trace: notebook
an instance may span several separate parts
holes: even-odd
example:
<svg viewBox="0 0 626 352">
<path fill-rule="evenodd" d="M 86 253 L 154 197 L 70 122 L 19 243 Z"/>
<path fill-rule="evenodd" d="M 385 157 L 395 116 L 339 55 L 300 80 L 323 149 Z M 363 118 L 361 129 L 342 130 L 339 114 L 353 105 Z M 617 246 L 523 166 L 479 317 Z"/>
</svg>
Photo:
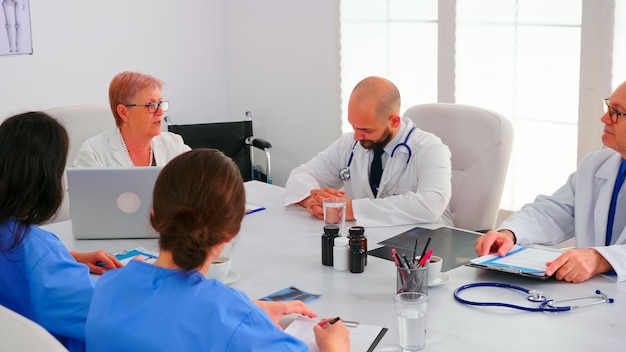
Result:
<svg viewBox="0 0 626 352">
<path fill-rule="evenodd" d="M 155 238 L 159 235 L 151 228 L 149 217 L 152 205 L 152 193 L 155 181 L 162 167 L 133 167 L 131 168 L 67 168 L 67 176 L 73 237 L 77 239 L 110 239 L 133 238 Z"/>
</svg>

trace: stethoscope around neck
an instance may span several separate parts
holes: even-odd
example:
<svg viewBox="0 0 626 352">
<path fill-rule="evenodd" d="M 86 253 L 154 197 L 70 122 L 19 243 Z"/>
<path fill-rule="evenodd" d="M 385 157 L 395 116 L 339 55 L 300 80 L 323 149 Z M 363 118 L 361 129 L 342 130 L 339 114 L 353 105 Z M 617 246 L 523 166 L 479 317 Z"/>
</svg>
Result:
<svg viewBox="0 0 626 352">
<path fill-rule="evenodd" d="M 408 152 L 407 160 L 405 161 L 407 166 L 412 156 L 412 151 L 407 143 L 410 136 L 417 127 L 413 126 L 405 138 L 403 142 L 397 144 L 392 150 L 390 157 L 393 158 L 396 151 L 399 147 L 404 147 Z M 341 180 L 346 181 L 351 178 L 350 169 L 351 164 L 354 156 L 354 149 L 359 141 L 355 141 L 351 149 L 351 152 L 348 161 L 347 166 L 343 168 L 339 171 L 339 176 Z"/>
<path fill-rule="evenodd" d="M 557 312 L 568 311 L 573 309 L 587 307 L 604 303 L 613 303 L 614 299 L 610 298 L 599 290 L 596 290 L 594 295 L 567 298 L 558 300 L 552 299 L 547 299 L 540 290 L 530 290 L 520 286 L 510 284 L 494 282 L 480 282 L 476 283 L 472 283 L 461 286 L 454 291 L 454 297 L 458 302 L 469 305 L 478 306 L 490 306 L 510 308 L 515 309 L 532 312 Z M 506 288 L 520 291 L 528 295 L 527 300 L 535 303 L 539 303 L 539 307 L 530 307 L 522 306 L 501 302 L 482 302 L 467 300 L 460 297 L 459 292 L 476 287 L 493 287 Z M 588 303 L 575 305 L 562 305 L 570 302 L 581 301 L 584 300 L 592 300 Z"/>
</svg>

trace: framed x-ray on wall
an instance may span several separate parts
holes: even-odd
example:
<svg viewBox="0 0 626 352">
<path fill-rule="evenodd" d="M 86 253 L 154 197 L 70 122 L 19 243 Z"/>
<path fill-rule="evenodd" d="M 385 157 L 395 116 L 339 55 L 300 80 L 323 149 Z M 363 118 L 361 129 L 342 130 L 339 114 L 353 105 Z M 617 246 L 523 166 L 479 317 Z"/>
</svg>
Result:
<svg viewBox="0 0 626 352">
<path fill-rule="evenodd" d="M 0 0 L 2 15 L 0 15 L 0 55 L 8 55 L 33 54 L 31 31 L 30 11 L 29 0 Z"/>
</svg>

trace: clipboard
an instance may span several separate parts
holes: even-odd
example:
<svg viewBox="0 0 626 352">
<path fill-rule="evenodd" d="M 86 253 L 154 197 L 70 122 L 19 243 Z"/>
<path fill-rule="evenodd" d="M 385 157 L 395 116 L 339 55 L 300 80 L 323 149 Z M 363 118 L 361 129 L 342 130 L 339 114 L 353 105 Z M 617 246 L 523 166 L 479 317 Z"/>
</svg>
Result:
<svg viewBox="0 0 626 352">
<path fill-rule="evenodd" d="M 564 252 L 551 248 L 526 247 L 522 246 L 515 246 L 504 256 L 500 256 L 496 254 L 491 254 L 470 260 L 466 266 L 495 271 L 531 278 L 545 280 L 551 277 L 545 275 L 545 271 L 546 263 L 554 260 Z"/>
<path fill-rule="evenodd" d="M 357 324 L 345 324 L 350 331 L 350 335 L 351 351 L 366 352 L 373 352 L 375 348 L 389 329 L 379 326 L 356 323 Z M 289 334 L 296 337 L 304 342 L 312 352 L 320 351 L 316 344 L 313 328 L 320 321 L 302 316 L 298 316 L 295 320 L 288 325 L 284 331 Z"/>
</svg>

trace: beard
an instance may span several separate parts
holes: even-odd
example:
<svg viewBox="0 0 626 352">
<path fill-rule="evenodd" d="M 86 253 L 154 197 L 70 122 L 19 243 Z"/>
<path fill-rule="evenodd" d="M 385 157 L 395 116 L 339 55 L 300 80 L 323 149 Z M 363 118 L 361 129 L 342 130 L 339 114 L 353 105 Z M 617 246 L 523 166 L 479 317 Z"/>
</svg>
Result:
<svg viewBox="0 0 626 352">
<path fill-rule="evenodd" d="M 379 150 L 384 148 L 389 142 L 392 138 L 392 133 L 391 129 L 387 128 L 379 140 L 375 141 L 371 140 L 363 140 L 359 141 L 360 145 L 365 149 Z"/>
</svg>

